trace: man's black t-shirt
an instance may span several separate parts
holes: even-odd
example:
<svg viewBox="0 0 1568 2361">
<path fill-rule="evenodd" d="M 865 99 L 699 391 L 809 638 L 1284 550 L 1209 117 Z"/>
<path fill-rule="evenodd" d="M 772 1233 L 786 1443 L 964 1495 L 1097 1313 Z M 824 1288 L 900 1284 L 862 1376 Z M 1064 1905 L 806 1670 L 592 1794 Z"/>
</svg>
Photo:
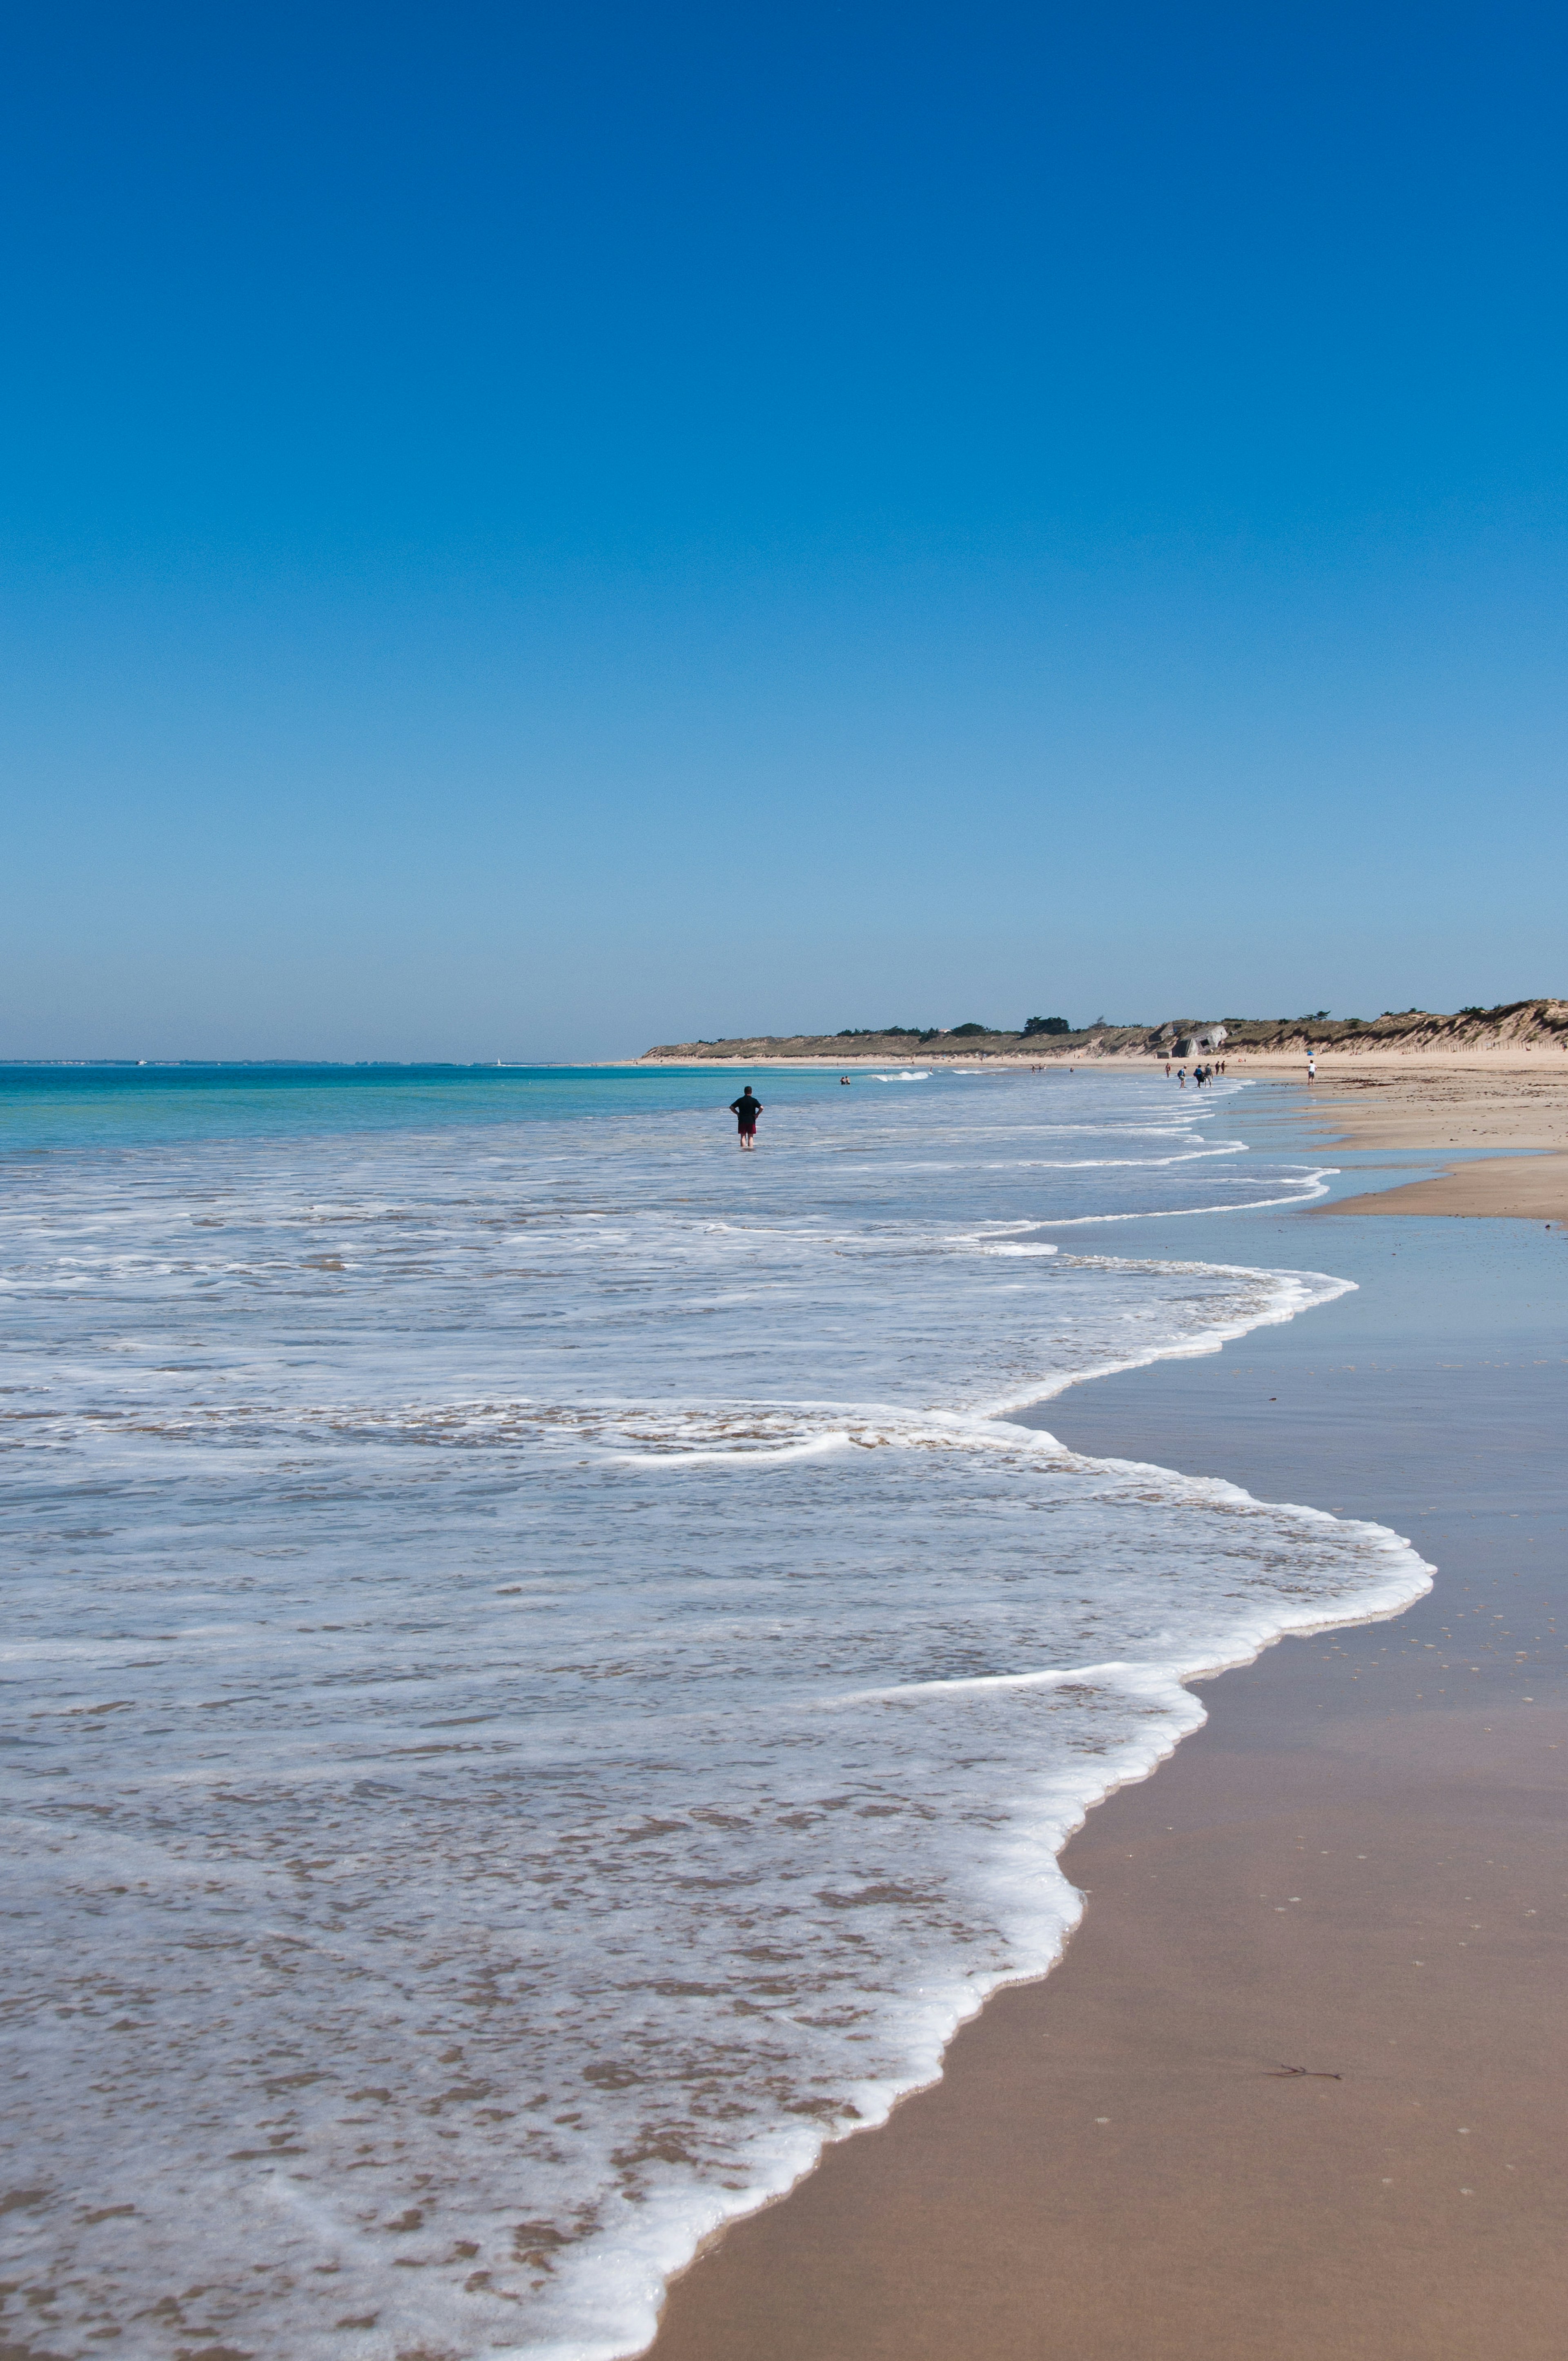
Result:
<svg viewBox="0 0 1568 2361">
<path fill-rule="evenodd" d="M 757 1116 L 762 1110 L 762 1103 L 748 1090 L 737 1101 L 730 1104 L 730 1111 L 736 1113 L 738 1119 L 738 1126 L 742 1132 L 755 1128 Z"/>
</svg>

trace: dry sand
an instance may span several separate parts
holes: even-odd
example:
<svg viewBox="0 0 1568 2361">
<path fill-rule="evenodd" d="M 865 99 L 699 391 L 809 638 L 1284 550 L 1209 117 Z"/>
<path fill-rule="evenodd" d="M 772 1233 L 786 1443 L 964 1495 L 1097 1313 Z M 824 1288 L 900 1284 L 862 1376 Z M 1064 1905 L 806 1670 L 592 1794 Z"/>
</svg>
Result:
<svg viewBox="0 0 1568 2361">
<path fill-rule="evenodd" d="M 1255 1492 L 1391 1521 L 1441 1568 L 1432 1597 L 1394 1622 L 1288 1642 L 1203 1689 L 1212 1719 L 1155 1777 L 1093 1813 L 1064 1864 L 1091 1896 L 1084 1922 L 1055 1974 L 998 1996 L 952 2045 L 942 2081 L 836 2150 L 785 2201 L 734 2228 L 672 2289 L 654 2361 L 1557 2361 L 1568 2316 L 1565 2162 L 1568 1691 L 1556 1625 L 1565 1551 L 1559 1449 L 1568 1389 L 1560 1306 L 1568 1243 L 1541 1230 L 1378 1222 L 1338 1233 L 1334 1268 L 1377 1257 L 1385 1282 L 1201 1364 L 1154 1367 L 1073 1390 L 1038 1417 L 1074 1448 L 1228 1475 Z M 1309 1262 L 1307 1214 L 1281 1218 L 1258 1255 Z M 1399 1093 L 1372 1100 L 1384 1145 L 1417 1148 Z M 1448 1114 L 1475 1127 L 1505 1117 L 1466 1084 Z M 1533 1144 L 1560 1114 L 1556 1099 L 1516 1115 Z"/>
</svg>

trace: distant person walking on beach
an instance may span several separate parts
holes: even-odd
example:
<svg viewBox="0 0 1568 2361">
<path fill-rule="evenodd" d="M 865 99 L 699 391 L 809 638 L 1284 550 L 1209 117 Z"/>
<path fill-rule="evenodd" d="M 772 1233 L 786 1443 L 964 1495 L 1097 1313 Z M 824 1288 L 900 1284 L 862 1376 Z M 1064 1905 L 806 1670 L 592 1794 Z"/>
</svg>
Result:
<svg viewBox="0 0 1568 2361">
<path fill-rule="evenodd" d="M 739 1098 L 730 1104 L 730 1109 L 737 1116 L 740 1148 L 744 1150 L 754 1150 L 757 1119 L 762 1109 L 762 1103 L 755 1097 L 749 1083 Z"/>
<path fill-rule="evenodd" d="M 1308 1060 L 1308 1079 L 1310 1082 L 1315 1081 L 1316 1064 L 1315 1054 L 1310 1052 Z"/>
</svg>

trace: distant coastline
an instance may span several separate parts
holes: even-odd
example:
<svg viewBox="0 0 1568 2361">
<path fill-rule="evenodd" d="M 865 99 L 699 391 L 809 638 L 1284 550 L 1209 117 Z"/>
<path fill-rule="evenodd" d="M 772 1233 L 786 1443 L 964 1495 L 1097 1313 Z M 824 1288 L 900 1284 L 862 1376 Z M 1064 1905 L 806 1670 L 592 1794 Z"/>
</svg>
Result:
<svg viewBox="0 0 1568 2361">
<path fill-rule="evenodd" d="M 978 1060 L 1025 1064 L 1095 1060 L 1142 1060 L 1203 1054 L 1252 1062 L 1306 1057 L 1514 1055 L 1547 1049 L 1568 1053 L 1568 1000 L 1545 997 L 1446 1015 L 1413 1009 L 1365 1021 L 1316 1015 L 1293 1018 L 1185 1018 L 1151 1026 L 1098 1023 L 1083 1028 L 1028 1033 L 966 1027 L 952 1031 L 858 1030 L 821 1036 L 739 1037 L 654 1046 L 636 1062 L 792 1062 L 925 1064 Z M 1223 1028 L 1223 1038 L 1212 1051 L 1197 1050 L 1198 1037 Z"/>
</svg>

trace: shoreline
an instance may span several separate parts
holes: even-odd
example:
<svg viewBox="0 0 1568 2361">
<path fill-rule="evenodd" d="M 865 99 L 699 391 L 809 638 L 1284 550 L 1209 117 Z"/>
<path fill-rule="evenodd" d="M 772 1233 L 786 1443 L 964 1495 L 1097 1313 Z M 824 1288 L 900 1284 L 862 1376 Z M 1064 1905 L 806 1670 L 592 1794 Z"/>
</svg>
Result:
<svg viewBox="0 0 1568 2361">
<path fill-rule="evenodd" d="M 1568 1222 L 1568 1071 L 1554 1064 L 1551 1051 L 1525 1048 L 1491 1050 L 1326 1052 L 1320 1055 L 1310 1106 L 1290 1109 L 1290 1118 L 1306 1124 L 1317 1148 L 1387 1150 L 1439 1170 L 1398 1185 L 1336 1200 L 1319 1212 L 1519 1219 L 1554 1224 Z M 981 1060 L 925 1054 L 901 1061 L 906 1070 L 968 1076 L 1033 1073 L 1068 1078 L 1079 1071 L 1160 1073 L 1160 1060 L 1115 1054 L 1049 1059 L 989 1056 Z M 1228 1059 L 1226 1079 L 1299 1088 L 1306 1082 L 1305 1060 L 1243 1055 Z M 884 1071 L 890 1060 L 863 1055 L 835 1060 L 798 1057 L 752 1060 L 752 1071 Z"/>
<path fill-rule="evenodd" d="M 1533 1302 L 1557 1283 L 1554 1233 L 1405 1220 L 1343 1228 L 1360 1262 L 1402 1275 L 1392 1323 L 1372 1290 L 1240 1341 L 1209 1361 L 1158 1364 L 1075 1388 L 1025 1418 L 1089 1455 L 1150 1459 L 1395 1526 L 1440 1567 L 1435 1591 L 1400 1616 L 1272 1646 L 1250 1666 L 1197 1683 L 1211 1719 L 1153 1774 L 1098 1806 L 1061 1858 L 1091 1905 L 1055 1971 L 994 1994 L 948 2047 L 941 2080 L 902 2102 L 886 2125 L 836 2146 L 789 2194 L 717 2235 L 671 2287 L 652 2361 L 1012 2361 L 1310 2356 L 1425 2361 L 1498 2344 L 1530 2361 L 1556 2353 L 1567 2286 L 1555 2224 L 1565 2195 L 1555 2130 L 1567 2069 L 1546 1997 L 1562 1933 L 1559 1829 L 1568 1750 L 1568 1686 L 1517 1648 L 1556 1650 L 1550 1590 L 1495 1553 L 1528 1508 L 1542 1537 L 1558 1431 L 1543 1409 L 1568 1379 L 1561 1338 Z M 1453 1657 L 1456 1616 L 1508 1621 L 1507 1650 L 1473 1638 Z M 1299 1224 L 1327 1207 L 1278 1218 L 1297 1262 L 1312 1260 Z M 1480 1252 L 1512 1274 L 1507 1289 L 1475 1284 Z M 1494 1894 L 1500 1859 L 1529 1895 Z M 1302 1110 L 1312 1131 L 1343 1109 Z"/>
</svg>

